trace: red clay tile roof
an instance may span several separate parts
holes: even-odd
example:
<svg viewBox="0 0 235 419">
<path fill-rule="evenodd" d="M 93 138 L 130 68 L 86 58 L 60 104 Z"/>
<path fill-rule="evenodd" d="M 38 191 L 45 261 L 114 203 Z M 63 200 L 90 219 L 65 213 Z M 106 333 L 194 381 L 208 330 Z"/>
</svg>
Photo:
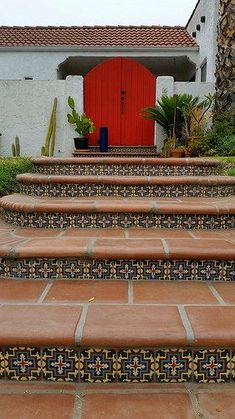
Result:
<svg viewBox="0 0 235 419">
<path fill-rule="evenodd" d="M 95 47 L 183 47 L 197 47 L 196 43 L 184 27 L 154 26 L 90 26 L 77 27 L 73 26 L 69 27 L 55 27 L 51 26 L 45 27 L 40 26 L 32 27 L 22 27 L 12 26 L 14 27 L 0 26 L 0 46 L 77 46 L 86 47 L 90 46 Z"/>
</svg>

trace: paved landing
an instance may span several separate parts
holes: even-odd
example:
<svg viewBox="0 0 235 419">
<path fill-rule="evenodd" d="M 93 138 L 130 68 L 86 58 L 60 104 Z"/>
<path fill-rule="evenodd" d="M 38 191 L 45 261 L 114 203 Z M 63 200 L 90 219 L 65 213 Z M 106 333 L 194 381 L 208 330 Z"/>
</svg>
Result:
<svg viewBox="0 0 235 419">
<path fill-rule="evenodd" d="M 195 346 L 208 347 L 235 347 L 235 283 L 197 282 L 118 281 L 75 281 L 71 280 L 51 282 L 47 281 L 13 280 L 5 279 L 0 282 L 0 345 L 70 345 L 79 344 L 83 346 L 112 347 L 118 348 L 125 347 L 152 347 L 156 346 L 179 347 Z"/>
<path fill-rule="evenodd" d="M 134 419 L 138 418 L 153 419 L 230 419 L 234 418 L 235 406 L 235 385 L 219 384 L 215 385 L 182 385 L 178 384 L 170 385 L 127 384 L 111 385 L 84 385 L 44 384 L 2 383 L 0 387 L 0 405 L 1 419 L 19 419 L 19 417 L 26 419 Z"/>
</svg>

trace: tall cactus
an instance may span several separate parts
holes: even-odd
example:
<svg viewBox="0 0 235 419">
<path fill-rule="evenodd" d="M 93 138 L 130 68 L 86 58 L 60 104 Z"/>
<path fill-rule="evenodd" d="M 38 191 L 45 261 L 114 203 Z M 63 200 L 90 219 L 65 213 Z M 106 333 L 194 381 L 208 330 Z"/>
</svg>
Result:
<svg viewBox="0 0 235 419">
<path fill-rule="evenodd" d="M 57 101 L 58 103 L 57 98 L 55 98 L 49 124 L 47 133 L 44 145 L 41 148 L 41 155 L 44 156 L 50 156 L 50 157 L 54 156 L 55 141 L 56 131 L 56 121 Z"/>
<path fill-rule="evenodd" d="M 20 155 L 20 141 L 18 136 L 15 137 L 15 141 L 16 142 L 12 143 L 12 153 L 13 157 L 19 157 Z"/>
</svg>

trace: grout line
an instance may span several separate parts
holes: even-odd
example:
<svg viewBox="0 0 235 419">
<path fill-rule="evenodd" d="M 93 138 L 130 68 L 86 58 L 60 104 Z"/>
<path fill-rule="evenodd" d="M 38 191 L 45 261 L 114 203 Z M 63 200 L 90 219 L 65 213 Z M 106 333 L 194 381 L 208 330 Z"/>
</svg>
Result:
<svg viewBox="0 0 235 419">
<path fill-rule="evenodd" d="M 188 344 L 190 344 L 190 345 L 194 343 L 195 339 L 194 333 L 190 322 L 184 306 L 182 305 L 178 305 L 178 308 L 181 319 L 186 332 Z"/>
<path fill-rule="evenodd" d="M 207 284 L 210 290 L 220 304 L 221 305 L 225 306 L 227 305 L 223 299 L 220 295 L 218 291 L 215 289 L 213 285 L 208 283 L 209 284 Z"/>
<path fill-rule="evenodd" d="M 75 332 L 75 344 L 78 345 L 81 343 L 82 335 L 83 335 L 83 331 L 87 315 L 89 306 L 88 304 L 87 304 L 83 306 L 82 313 L 78 322 Z"/>
<path fill-rule="evenodd" d="M 37 301 L 37 305 L 38 304 L 42 303 L 45 298 L 50 290 L 53 284 L 53 282 L 49 283 L 48 283 L 40 296 Z"/>
<path fill-rule="evenodd" d="M 133 289 L 133 285 L 132 281 L 128 281 L 128 304 L 133 304 L 134 300 Z"/>
<path fill-rule="evenodd" d="M 82 415 L 82 409 L 83 395 L 81 394 L 75 394 L 74 406 L 74 410 L 73 414 L 72 419 L 80 419 Z"/>
<path fill-rule="evenodd" d="M 98 238 L 90 238 L 87 246 L 86 257 L 87 257 L 91 258 L 93 253 L 95 243 L 97 239 Z"/>
<path fill-rule="evenodd" d="M 166 256 L 169 258 L 170 254 L 170 250 L 165 239 L 160 239 L 162 243 Z"/>
<path fill-rule="evenodd" d="M 129 233 L 127 228 L 125 228 L 124 231 L 124 238 L 128 239 L 129 237 Z"/>
<path fill-rule="evenodd" d="M 197 239 L 197 238 L 193 233 L 191 230 L 187 230 L 187 231 L 189 234 L 189 236 L 190 234 L 192 238 Z"/>
<path fill-rule="evenodd" d="M 56 238 L 60 238 L 64 236 L 65 232 L 65 230 L 61 230 L 63 231 L 59 232 L 57 236 L 54 237 Z"/>
<path fill-rule="evenodd" d="M 199 401 L 196 394 L 195 395 L 194 389 L 193 387 L 189 387 L 186 382 L 185 385 L 185 386 L 190 399 L 192 404 L 193 409 L 197 419 L 206 419 L 206 418 L 203 413 L 200 406 Z"/>
</svg>

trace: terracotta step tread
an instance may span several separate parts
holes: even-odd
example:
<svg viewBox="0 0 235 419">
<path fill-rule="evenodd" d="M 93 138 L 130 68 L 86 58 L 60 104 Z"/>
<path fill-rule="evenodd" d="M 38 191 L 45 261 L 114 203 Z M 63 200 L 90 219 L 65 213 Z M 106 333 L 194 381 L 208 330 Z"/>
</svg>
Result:
<svg viewBox="0 0 235 419">
<path fill-rule="evenodd" d="M 15 302 L 1 303 L 0 310 L 1 321 L 0 326 L 0 346 L 34 346 L 38 347 L 45 346 L 75 346 L 99 348 L 182 348 L 186 347 L 201 348 L 235 348 L 235 305 L 222 305 L 217 302 L 213 304 L 191 305 L 162 304 L 105 303 L 95 304 L 91 301 L 87 303 L 64 302 L 55 302 L 50 300 L 42 303 L 36 303 L 21 301 Z M 212 292 L 208 300 L 213 298 Z"/>
<path fill-rule="evenodd" d="M 200 184 L 205 185 L 235 185 L 235 179 L 231 176 L 88 176 L 66 175 L 44 175 L 27 173 L 23 174 L 17 175 L 17 179 L 20 183 L 37 184 L 105 184 L 140 185 L 181 185 L 179 184 L 188 185 L 196 185 Z"/>
<path fill-rule="evenodd" d="M 97 238 L 75 236 L 69 237 L 58 237 L 36 238 L 36 236 L 27 239 L 26 241 L 21 238 L 17 239 L 16 236 L 12 242 L 6 234 L 1 241 L 0 252 L 1 257 L 13 259 L 19 258 L 42 257 L 48 258 L 57 257 L 71 257 L 95 259 L 133 259 L 142 260 L 146 259 L 177 260 L 201 260 L 233 260 L 235 257 L 235 242 L 223 238 L 209 239 L 204 238 L 198 239 L 192 237 L 183 239 L 179 238 L 169 238 L 163 239 L 150 236 L 149 238 L 123 238 L 95 237 Z"/>
<path fill-rule="evenodd" d="M 33 165 L 65 165 L 76 164 L 74 165 L 83 164 L 123 164 L 121 165 L 128 164 L 138 165 L 140 164 L 163 165 L 177 165 L 182 166 L 186 165 L 205 166 L 219 166 L 220 162 L 215 159 L 191 158 L 171 158 L 145 157 L 115 157 L 91 157 L 87 157 L 59 158 L 44 157 L 40 157 L 32 159 Z"/>
<path fill-rule="evenodd" d="M 50 280 L 41 280 L 33 281 L 29 279 L 16 279 L 2 278 L 0 281 L 0 305 L 14 304 L 37 305 L 52 305 L 57 306 L 66 304 L 70 304 L 110 305 L 120 304 L 125 305 L 130 305 L 134 304 L 139 305 L 175 306 L 179 305 L 188 306 L 235 306 L 235 282 L 220 282 L 210 281 L 206 282 L 188 281 L 173 281 L 169 282 L 149 280 L 149 281 L 95 280 L 88 280 L 84 279 L 80 280 L 63 280 L 51 282 Z"/>
<path fill-rule="evenodd" d="M 138 417 L 148 419 L 195 419 L 199 417 L 197 412 L 200 412 L 200 417 L 207 418 L 217 418 L 230 419 L 234 416 L 235 404 L 235 390 L 234 385 L 219 384 L 215 386 L 203 384 L 203 386 L 195 384 L 190 387 L 190 393 L 187 385 L 181 384 L 164 384 L 164 386 L 157 384 L 111 384 L 107 386 L 96 384 L 81 384 L 77 385 L 70 383 L 66 386 L 59 383 L 47 383 L 43 384 L 33 383 L 11 383 L 1 384 L 0 395 L 0 410 L 5 413 L 4 419 L 18 419 L 21 411 L 21 417 L 25 419 L 71 419 L 75 418 L 88 419 L 134 419 Z M 67 394 L 61 394 L 64 388 Z"/>
<path fill-rule="evenodd" d="M 65 237 L 69 237 L 82 238 L 82 237 L 101 238 L 105 237 L 110 238 L 158 238 L 162 239 L 171 238 L 177 238 L 181 239 L 188 238 L 194 238 L 198 239 L 202 238 L 207 239 L 223 239 L 231 241 L 235 239 L 235 229 L 205 230 L 193 230 L 160 228 L 135 228 L 133 227 L 125 229 L 121 228 L 97 228 L 93 229 L 75 228 L 63 228 L 65 229 L 57 228 L 52 229 L 32 228 L 23 228 L 12 226 L 0 220 L 0 244 L 6 244 L 10 240 L 15 241 L 19 240 L 19 242 L 31 238 Z"/>
<path fill-rule="evenodd" d="M 99 212 L 103 213 L 112 212 L 133 212 L 138 213 L 142 212 L 146 213 L 193 214 L 235 214 L 235 197 L 223 198 L 208 200 L 199 198 L 195 198 L 191 200 L 178 199 L 166 199 L 162 198 L 156 199 L 151 198 L 147 199 L 120 199 L 110 198 L 109 200 L 96 198 L 90 199 L 61 198 L 61 199 L 56 198 L 34 197 L 17 194 L 13 194 L 4 197 L 0 199 L 0 205 L 2 208 L 25 212 L 47 212 L 51 213 L 55 212 L 64 213 L 94 213 Z"/>
</svg>

